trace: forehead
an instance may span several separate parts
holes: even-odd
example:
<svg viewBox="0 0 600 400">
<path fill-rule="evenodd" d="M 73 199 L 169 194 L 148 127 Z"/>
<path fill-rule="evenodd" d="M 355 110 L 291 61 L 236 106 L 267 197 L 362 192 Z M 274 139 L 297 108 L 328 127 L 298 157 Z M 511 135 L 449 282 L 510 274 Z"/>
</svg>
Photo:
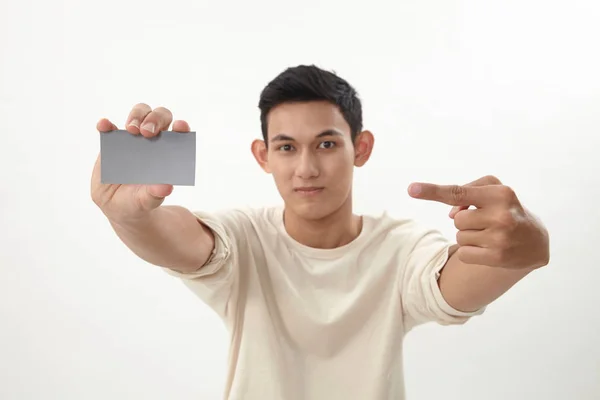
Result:
<svg viewBox="0 0 600 400">
<path fill-rule="evenodd" d="M 350 137 L 350 128 L 348 124 L 337 106 L 325 101 L 312 101 L 308 102 L 297 102 L 280 104 L 272 109 L 269 114 L 267 119 L 268 125 L 268 137 L 270 138 L 279 134 L 284 134 L 293 137 L 298 140 L 305 138 L 312 140 L 316 134 L 330 129 L 334 129 L 339 131 Z"/>
</svg>

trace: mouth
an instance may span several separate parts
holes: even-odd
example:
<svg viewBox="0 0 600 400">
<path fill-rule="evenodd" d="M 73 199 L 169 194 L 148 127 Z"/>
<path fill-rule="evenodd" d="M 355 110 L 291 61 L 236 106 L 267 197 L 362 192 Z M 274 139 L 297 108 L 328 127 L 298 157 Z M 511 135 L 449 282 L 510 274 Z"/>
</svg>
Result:
<svg viewBox="0 0 600 400">
<path fill-rule="evenodd" d="M 322 187 L 299 187 L 294 189 L 294 193 L 295 192 L 301 195 L 308 196 L 317 194 L 323 191 L 325 189 Z"/>
</svg>

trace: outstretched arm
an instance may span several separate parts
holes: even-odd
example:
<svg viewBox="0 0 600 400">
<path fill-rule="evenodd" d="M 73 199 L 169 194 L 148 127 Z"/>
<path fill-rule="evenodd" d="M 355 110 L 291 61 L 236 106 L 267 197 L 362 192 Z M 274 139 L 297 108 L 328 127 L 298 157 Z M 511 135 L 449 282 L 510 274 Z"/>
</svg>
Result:
<svg viewBox="0 0 600 400">
<path fill-rule="evenodd" d="M 183 273 L 198 271 L 209 259 L 214 247 L 215 241 L 212 231 L 206 226 L 199 222 L 198 218 L 188 209 L 178 206 L 161 206 L 154 210 L 145 218 L 135 222 L 127 223 L 110 222 L 117 235 L 132 252 L 142 259 L 151 264 L 171 269 Z"/>
<path fill-rule="evenodd" d="M 149 263 L 185 273 L 195 272 L 209 260 L 214 248 L 215 242 L 212 231 L 198 220 L 195 214 L 183 207 L 163 205 L 164 200 L 173 191 L 173 186 L 164 184 L 148 185 L 116 184 L 103 183 L 101 177 L 101 155 L 99 154 L 93 169 L 91 183 L 91 195 L 94 202 L 106 216 L 118 236 L 128 248 L 141 258 Z M 153 110 L 143 102 L 134 106 L 130 112 L 125 125 L 130 134 L 151 138 L 168 129 L 173 120 L 172 112 L 162 106 Z M 118 129 L 116 125 L 106 119 L 101 119 L 97 125 L 98 132 L 110 132 Z M 186 121 L 174 121 L 173 131 L 184 133 L 191 131 Z"/>
</svg>

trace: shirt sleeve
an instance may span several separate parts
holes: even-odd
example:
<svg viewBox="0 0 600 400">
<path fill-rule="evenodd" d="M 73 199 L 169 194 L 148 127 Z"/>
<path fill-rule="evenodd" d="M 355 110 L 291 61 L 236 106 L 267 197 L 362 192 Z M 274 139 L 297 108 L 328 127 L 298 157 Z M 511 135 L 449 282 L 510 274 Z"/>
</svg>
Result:
<svg viewBox="0 0 600 400">
<path fill-rule="evenodd" d="M 440 272 L 448 260 L 451 243 L 437 230 L 420 228 L 416 230 L 406 261 L 400 281 L 400 294 L 403 307 L 405 332 L 409 332 L 415 326 L 429 322 L 434 322 L 444 325 L 452 325 L 463 324 L 473 317 L 481 314 L 485 311 L 485 307 L 473 312 L 462 312 L 450 306 L 443 296 L 438 283 Z"/>
<path fill-rule="evenodd" d="M 166 268 L 162 268 L 166 273 L 180 279 L 193 293 L 207 304 L 223 318 L 225 318 L 229 303 L 234 296 L 236 278 L 238 270 L 238 258 L 236 252 L 237 248 L 236 244 L 240 239 L 236 234 L 235 226 L 240 223 L 239 218 L 240 214 L 233 211 L 224 211 L 212 213 L 193 211 L 194 215 L 198 218 L 199 222 L 210 228 L 214 236 L 215 244 L 211 256 L 204 265 L 191 272 L 181 272 Z"/>
<path fill-rule="evenodd" d="M 203 266 L 199 266 L 197 270 L 190 272 L 181 272 L 167 268 L 164 270 L 169 274 L 179 278 L 186 279 L 204 280 L 214 282 L 227 279 L 232 270 L 230 259 L 232 248 L 232 238 L 228 235 L 224 218 L 217 214 L 211 214 L 194 210 L 193 214 L 197 217 L 198 221 L 209 228 L 213 232 L 215 243 L 211 256 Z"/>
</svg>

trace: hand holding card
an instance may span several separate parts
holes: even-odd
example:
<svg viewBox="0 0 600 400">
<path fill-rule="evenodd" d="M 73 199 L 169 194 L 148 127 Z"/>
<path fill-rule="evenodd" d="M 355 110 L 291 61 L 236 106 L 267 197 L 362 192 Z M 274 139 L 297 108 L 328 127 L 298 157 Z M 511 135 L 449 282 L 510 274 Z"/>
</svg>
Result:
<svg viewBox="0 0 600 400">
<path fill-rule="evenodd" d="M 194 185 L 195 173 L 195 132 L 190 132 L 190 128 L 186 121 L 174 121 L 172 131 L 168 131 L 173 118 L 170 111 L 162 107 L 152 110 L 147 104 L 138 104 L 131 110 L 126 123 L 126 130 L 120 130 L 113 123 L 106 119 L 99 120 L 97 127 L 101 137 L 101 151 L 96 162 L 92 176 L 91 191 L 93 200 L 112 221 L 136 219 L 142 217 L 150 211 L 160 206 L 173 189 L 173 185 Z"/>
</svg>

